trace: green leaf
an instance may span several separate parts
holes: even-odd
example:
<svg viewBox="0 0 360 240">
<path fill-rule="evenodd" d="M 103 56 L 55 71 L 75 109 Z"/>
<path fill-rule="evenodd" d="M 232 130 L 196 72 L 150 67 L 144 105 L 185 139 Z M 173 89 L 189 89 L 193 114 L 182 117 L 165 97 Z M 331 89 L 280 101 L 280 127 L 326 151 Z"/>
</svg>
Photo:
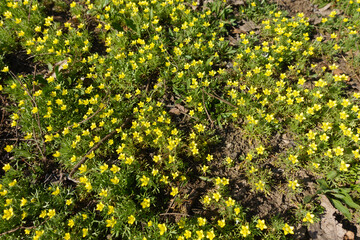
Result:
<svg viewBox="0 0 360 240">
<path fill-rule="evenodd" d="M 360 209 L 360 205 L 356 204 L 353 200 L 349 194 L 345 193 L 344 195 L 345 195 L 343 199 L 342 199 L 345 203 L 346 204 L 350 207 L 356 209 Z"/>
<path fill-rule="evenodd" d="M 324 190 L 328 190 L 329 188 L 329 187 L 325 180 L 323 179 L 318 179 L 317 181 L 319 184 L 321 189 Z"/>
<path fill-rule="evenodd" d="M 18 155 L 29 159 L 33 157 L 33 155 L 27 151 L 26 150 L 18 149 L 17 148 L 16 152 Z"/>
<path fill-rule="evenodd" d="M 347 219 L 351 220 L 352 218 L 352 216 L 348 208 L 342 204 L 339 200 L 335 199 L 330 199 L 336 209 L 338 209 Z"/>
<path fill-rule="evenodd" d="M 306 195 L 303 200 L 304 204 L 306 204 L 310 202 L 314 196 L 315 195 Z"/>
<path fill-rule="evenodd" d="M 344 195 L 335 193 L 331 193 L 331 195 L 339 199 L 343 199 L 346 197 Z"/>
<path fill-rule="evenodd" d="M 199 177 L 201 180 L 211 182 L 212 180 L 210 178 L 202 176 L 199 176 Z"/>
<path fill-rule="evenodd" d="M 135 32 L 137 32 L 137 30 L 136 25 L 135 25 L 133 20 L 126 18 L 128 19 L 125 19 L 127 26 Z"/>
<path fill-rule="evenodd" d="M 339 173 L 335 170 L 332 170 L 334 171 L 330 171 L 327 175 L 326 178 L 330 180 L 334 179 L 338 174 Z"/>
</svg>

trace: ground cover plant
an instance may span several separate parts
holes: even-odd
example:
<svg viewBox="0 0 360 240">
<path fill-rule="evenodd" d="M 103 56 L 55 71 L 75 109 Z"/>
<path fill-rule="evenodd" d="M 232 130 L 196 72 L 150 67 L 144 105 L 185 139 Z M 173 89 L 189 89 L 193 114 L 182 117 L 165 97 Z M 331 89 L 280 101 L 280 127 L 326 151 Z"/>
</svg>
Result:
<svg viewBox="0 0 360 240">
<path fill-rule="evenodd" d="M 267 1 L 103 0 L 62 1 L 58 0 L 0 0 L 0 56 L 2 111 L 1 129 L 0 236 L 5 239 L 308 239 L 313 236 L 312 226 L 321 221 L 326 212 L 320 200 L 326 198 L 337 211 L 337 216 L 355 235 L 360 222 L 360 161 L 359 55 L 360 1 L 317 1 L 314 13 L 296 11 Z"/>
</svg>

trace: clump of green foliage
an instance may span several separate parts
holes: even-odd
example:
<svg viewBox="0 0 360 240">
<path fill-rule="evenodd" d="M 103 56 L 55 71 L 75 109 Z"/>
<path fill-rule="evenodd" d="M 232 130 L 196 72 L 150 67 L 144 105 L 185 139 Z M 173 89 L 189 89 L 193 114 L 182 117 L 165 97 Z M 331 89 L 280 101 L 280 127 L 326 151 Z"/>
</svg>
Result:
<svg viewBox="0 0 360 240">
<path fill-rule="evenodd" d="M 315 27 L 302 12 L 290 18 L 286 12 L 278 11 L 274 5 L 252 1 L 235 8 L 224 1 L 215 1 L 200 7 L 196 1 L 172 0 L 123 1 L 81 0 L 66 4 L 62 1 L 18 1 L 6 0 L 0 6 L 0 47 L 4 55 L 18 50 L 25 51 L 33 63 L 43 67 L 42 73 L 20 74 L 6 64 L 6 57 L 0 63 L 3 82 L 0 87 L 17 105 L 6 110 L 11 111 L 12 127 L 21 130 L 21 140 L 2 147 L 13 156 L 10 161 L 3 164 L 0 191 L 1 235 L 8 239 L 100 239 L 104 238 L 139 239 L 286 239 L 302 226 L 307 226 L 319 220 L 320 210 L 318 203 L 308 201 L 318 195 L 309 196 L 297 205 L 291 216 L 262 218 L 249 214 L 250 210 L 231 194 L 230 179 L 216 174 L 219 167 L 226 170 L 235 169 L 243 174 L 253 194 L 268 195 L 276 189 L 282 189 L 291 200 L 301 196 L 305 183 L 296 177 L 298 172 L 305 170 L 318 179 L 319 192 L 327 195 L 348 220 L 359 216 L 359 129 L 360 109 L 358 105 L 360 93 L 348 90 L 349 75 L 338 73 L 337 59 L 359 41 L 359 2 L 339 3 L 351 17 L 339 16 L 335 10 Z M 220 143 L 216 130 L 232 125 L 254 143 L 237 158 L 215 155 L 213 147 Z M 190 215 L 186 212 L 170 212 L 171 207 L 179 209 L 190 198 L 185 189 L 196 181 L 209 182 L 211 186 L 199 195 L 201 209 L 216 212 L 211 218 L 202 213 Z M 229 32 L 239 21 L 255 21 L 256 28 L 239 34 L 235 44 L 230 44 Z M 274 135 L 287 133 L 291 142 L 283 151 L 276 151 L 269 141 Z M 277 182 L 263 164 L 271 161 L 272 165 L 282 169 L 285 181 Z M 325 55 L 329 65 L 320 66 L 315 63 Z M 353 67 L 358 60 L 352 58 Z"/>
</svg>

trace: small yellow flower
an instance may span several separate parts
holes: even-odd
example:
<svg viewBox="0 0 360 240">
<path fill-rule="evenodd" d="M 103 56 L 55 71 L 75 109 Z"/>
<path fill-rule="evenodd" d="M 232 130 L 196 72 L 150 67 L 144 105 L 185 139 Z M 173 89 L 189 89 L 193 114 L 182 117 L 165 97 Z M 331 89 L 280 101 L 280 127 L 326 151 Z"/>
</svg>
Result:
<svg viewBox="0 0 360 240">
<path fill-rule="evenodd" d="M 38 108 L 36 107 L 34 107 L 31 112 L 34 114 L 38 112 Z"/>
<path fill-rule="evenodd" d="M 250 229 L 249 231 L 249 226 L 247 225 L 244 226 L 243 224 L 241 227 L 240 233 L 243 237 L 247 237 L 250 233 L 251 235 Z"/>
<path fill-rule="evenodd" d="M 52 192 L 52 195 L 57 196 L 60 192 L 60 190 L 58 186 L 55 191 Z"/>
<path fill-rule="evenodd" d="M 14 146 L 12 145 L 5 145 L 7 146 L 3 149 L 7 152 L 11 152 L 13 150 Z"/>
<path fill-rule="evenodd" d="M 70 233 L 65 233 L 64 239 L 66 240 L 70 240 L 71 236 Z"/>
<path fill-rule="evenodd" d="M 220 199 L 221 197 L 221 194 L 218 192 L 214 192 L 216 193 L 213 193 L 213 200 L 214 198 L 217 203 Z"/>
<path fill-rule="evenodd" d="M 158 227 L 160 231 L 160 235 L 163 235 L 167 230 L 167 228 L 165 224 L 158 224 Z"/>
<path fill-rule="evenodd" d="M 184 235 L 186 239 L 192 238 L 191 237 L 192 235 L 191 231 L 187 230 L 186 229 Z"/>
<path fill-rule="evenodd" d="M 27 202 L 28 201 L 24 198 L 21 199 L 20 207 L 23 207 Z"/>
<path fill-rule="evenodd" d="M 9 220 L 14 214 L 13 209 L 11 206 L 9 209 L 5 209 L 2 211 L 4 211 L 2 219 L 4 219 Z"/>
<path fill-rule="evenodd" d="M 81 166 L 79 168 L 81 174 L 87 171 L 87 165 L 81 164 Z"/>
<path fill-rule="evenodd" d="M 108 169 L 108 166 L 105 162 L 104 164 L 100 166 L 100 170 L 102 170 L 100 172 L 102 173 Z"/>
<path fill-rule="evenodd" d="M 206 235 L 206 238 L 210 239 L 208 240 L 212 240 L 217 236 L 215 235 L 213 230 L 210 231 L 208 231 Z"/>
<path fill-rule="evenodd" d="M 149 198 L 145 198 L 142 202 L 141 204 L 142 208 L 146 208 L 150 207 L 150 199 Z"/>
<path fill-rule="evenodd" d="M 134 224 L 135 220 L 136 220 L 134 216 L 132 215 L 131 214 L 128 218 L 128 222 L 130 225 Z"/>
<path fill-rule="evenodd" d="M 117 222 L 113 216 L 111 219 L 107 219 L 106 222 L 107 223 L 106 227 L 108 227 L 113 228 Z"/>
<path fill-rule="evenodd" d="M 298 187 L 301 185 L 299 185 L 297 180 L 292 181 L 290 180 L 288 185 L 291 189 L 295 190 L 297 186 Z"/>
<path fill-rule="evenodd" d="M 200 226 L 204 226 L 206 224 L 206 220 L 207 219 L 200 217 L 196 220 L 198 221 L 198 225 Z"/>
<path fill-rule="evenodd" d="M 196 233 L 198 237 L 197 239 L 200 240 L 204 238 L 205 237 L 204 234 L 203 230 L 199 230 L 201 231 L 196 231 Z"/>
<path fill-rule="evenodd" d="M 10 164 L 5 164 L 2 169 L 6 172 L 10 170 L 11 168 Z"/>
<path fill-rule="evenodd" d="M 267 226 L 265 224 L 265 220 L 258 219 L 258 221 L 256 227 L 260 229 L 260 230 L 267 229 Z"/>
<path fill-rule="evenodd" d="M 286 223 L 282 229 L 284 231 L 284 235 L 290 234 L 294 234 L 293 229 L 295 228 L 292 226 L 290 226 Z"/>
<path fill-rule="evenodd" d="M 88 232 L 88 228 L 83 228 L 82 231 L 82 237 L 85 238 L 87 236 Z"/>
<path fill-rule="evenodd" d="M 226 219 L 221 219 L 223 220 L 218 220 L 218 222 L 217 222 L 220 227 L 222 228 L 226 225 L 225 220 Z"/>
<path fill-rule="evenodd" d="M 346 163 L 343 159 L 340 164 L 339 170 L 342 171 L 348 171 L 348 167 L 350 167 L 350 164 L 346 164 Z"/>
<path fill-rule="evenodd" d="M 312 214 L 309 212 L 308 211 L 306 215 L 303 219 L 303 222 L 308 222 L 313 223 L 314 221 L 313 222 L 314 214 Z"/>
<path fill-rule="evenodd" d="M 178 194 L 178 188 L 176 187 L 172 187 L 172 190 L 170 194 L 172 196 L 174 196 Z"/>
<path fill-rule="evenodd" d="M 54 209 L 50 209 L 47 214 L 50 218 L 54 217 L 56 213 L 56 210 Z"/>
<path fill-rule="evenodd" d="M 96 210 L 100 211 L 100 212 L 104 209 L 105 205 L 101 202 L 99 202 L 96 206 Z"/>
<path fill-rule="evenodd" d="M 69 219 L 71 220 L 68 220 L 68 225 L 71 229 L 75 224 L 75 223 L 73 219 Z"/>
<path fill-rule="evenodd" d="M 2 69 L 2 73 L 3 71 L 4 73 L 9 72 L 9 68 L 10 67 L 6 66 Z"/>
<path fill-rule="evenodd" d="M 258 183 L 255 183 L 256 187 L 256 190 L 264 191 L 265 189 L 265 183 L 262 181 L 260 179 Z"/>
<path fill-rule="evenodd" d="M 144 175 L 140 178 L 141 186 L 142 187 L 147 186 L 149 182 L 150 179 Z"/>
<path fill-rule="evenodd" d="M 72 199 L 67 199 L 66 201 L 66 205 L 71 205 L 72 203 Z"/>
</svg>

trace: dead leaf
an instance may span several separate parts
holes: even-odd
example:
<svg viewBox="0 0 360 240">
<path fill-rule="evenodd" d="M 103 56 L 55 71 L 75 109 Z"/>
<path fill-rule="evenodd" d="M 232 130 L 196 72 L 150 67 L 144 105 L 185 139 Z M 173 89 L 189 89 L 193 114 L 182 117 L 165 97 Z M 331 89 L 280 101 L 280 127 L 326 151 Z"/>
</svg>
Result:
<svg viewBox="0 0 360 240">
<path fill-rule="evenodd" d="M 337 69 L 333 70 L 334 75 L 340 75 L 344 73 L 341 69 Z"/>
<path fill-rule="evenodd" d="M 174 107 L 173 107 L 169 110 L 169 114 L 170 113 L 177 115 L 183 114 L 188 112 L 188 109 L 187 109 L 183 106 L 179 104 L 175 104 Z"/>
<path fill-rule="evenodd" d="M 231 36 L 229 36 L 229 42 L 231 46 L 237 46 L 238 44 L 238 39 L 235 38 Z"/>
<path fill-rule="evenodd" d="M 322 12 L 323 13 L 329 9 L 331 7 L 332 3 L 330 3 L 328 4 L 322 8 L 317 10 L 317 12 L 319 12 L 322 16 Z"/>
<path fill-rule="evenodd" d="M 252 21 L 245 21 L 245 23 L 238 28 L 233 30 L 233 33 L 239 33 L 237 34 L 242 33 L 247 33 L 254 30 L 259 29 L 259 26 Z"/>
<path fill-rule="evenodd" d="M 229 3 L 230 5 L 234 6 L 238 6 L 245 5 L 245 2 L 242 0 L 230 0 Z"/>
</svg>

